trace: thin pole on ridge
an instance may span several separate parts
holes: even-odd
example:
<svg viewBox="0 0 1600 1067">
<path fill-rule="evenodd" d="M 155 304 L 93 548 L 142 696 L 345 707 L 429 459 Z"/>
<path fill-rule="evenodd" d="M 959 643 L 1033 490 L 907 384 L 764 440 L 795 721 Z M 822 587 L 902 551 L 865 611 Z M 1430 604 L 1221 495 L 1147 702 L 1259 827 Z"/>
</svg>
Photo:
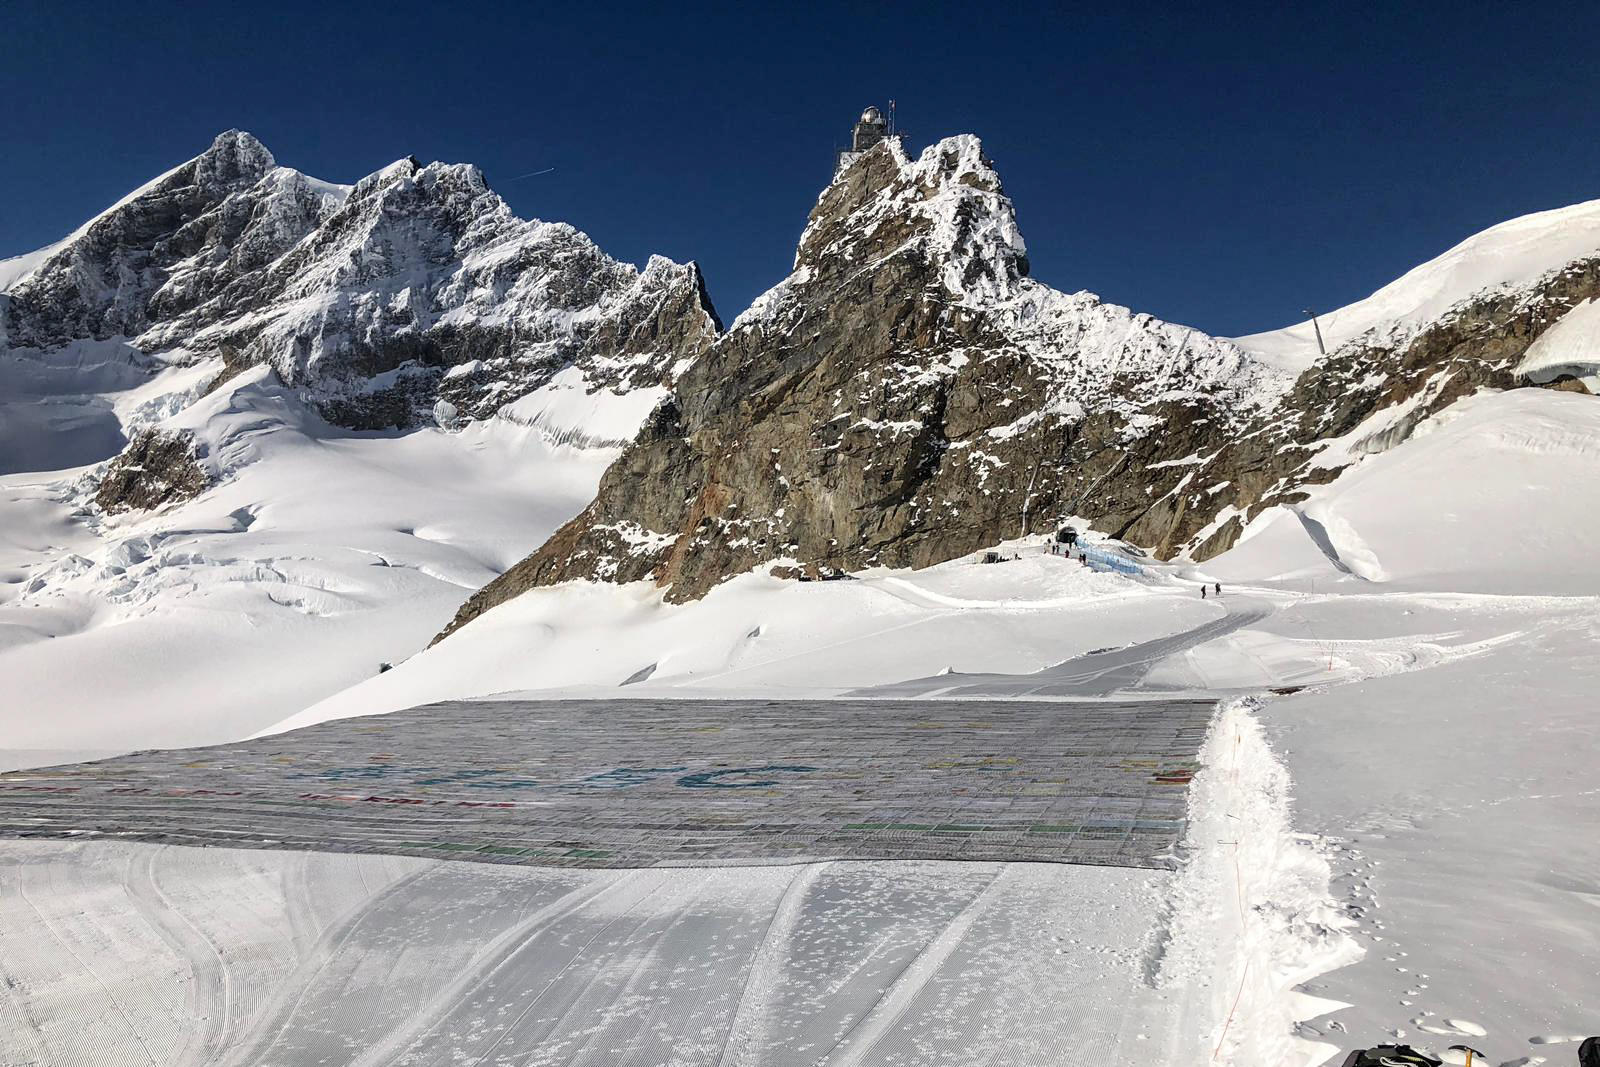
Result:
<svg viewBox="0 0 1600 1067">
<path fill-rule="evenodd" d="M 1318 322 L 1314 313 L 1309 309 L 1304 309 L 1303 313 L 1307 314 L 1313 326 L 1315 333 L 1320 355 L 1326 355 L 1326 351 Z"/>
</svg>

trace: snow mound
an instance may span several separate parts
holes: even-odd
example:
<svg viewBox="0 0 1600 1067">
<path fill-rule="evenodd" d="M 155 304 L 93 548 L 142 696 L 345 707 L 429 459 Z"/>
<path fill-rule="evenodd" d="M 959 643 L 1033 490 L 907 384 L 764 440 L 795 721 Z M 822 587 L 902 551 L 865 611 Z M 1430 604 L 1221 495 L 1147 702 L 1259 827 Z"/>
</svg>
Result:
<svg viewBox="0 0 1600 1067">
<path fill-rule="evenodd" d="M 1590 299 L 1577 304 L 1532 344 L 1515 372 L 1537 383 L 1549 383 L 1565 376 L 1576 378 L 1592 393 L 1600 393 L 1600 300 Z"/>
<path fill-rule="evenodd" d="M 1436 258 L 1418 266 L 1366 298 L 1317 318 L 1326 347 L 1330 352 L 1374 330 L 1403 337 L 1448 313 L 1454 306 L 1487 290 L 1519 288 L 1576 260 L 1600 254 L 1600 199 L 1563 208 L 1540 212 L 1509 220 L 1472 236 Z M 1312 322 L 1306 321 L 1286 328 L 1233 339 L 1239 346 L 1284 369 L 1299 372 L 1316 360 L 1318 353 Z"/>
<path fill-rule="evenodd" d="M 1200 753 L 1202 768 L 1191 786 L 1185 862 L 1171 896 L 1167 938 L 1162 947 L 1156 977 L 1160 988 L 1199 989 L 1207 1005 L 1209 1063 L 1240 1066 L 1318 1064 L 1335 1049 L 1294 1036 L 1295 1023 L 1342 1006 L 1296 992 L 1301 982 L 1359 959 L 1363 950 L 1347 932 L 1355 923 L 1340 912 L 1330 890 L 1332 869 L 1316 843 L 1292 832 L 1289 774 L 1269 746 L 1249 700 L 1227 704 L 1215 720 Z"/>
</svg>

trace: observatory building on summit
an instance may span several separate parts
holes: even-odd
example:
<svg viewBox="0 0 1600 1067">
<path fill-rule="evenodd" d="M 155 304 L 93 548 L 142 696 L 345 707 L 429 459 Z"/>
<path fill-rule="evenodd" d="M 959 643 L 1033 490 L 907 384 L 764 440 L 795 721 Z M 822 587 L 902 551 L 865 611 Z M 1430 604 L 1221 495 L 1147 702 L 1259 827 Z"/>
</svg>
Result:
<svg viewBox="0 0 1600 1067">
<path fill-rule="evenodd" d="M 886 123 L 879 109 L 875 107 L 867 107 L 853 130 L 852 151 L 858 153 L 866 150 L 883 140 L 887 131 Z"/>
<path fill-rule="evenodd" d="M 853 130 L 850 148 L 838 151 L 835 174 L 841 171 L 863 153 L 887 138 L 895 135 L 892 121 L 886 121 L 882 112 L 876 106 L 869 106 L 861 115 Z M 894 107 L 891 101 L 891 116 Z"/>
</svg>

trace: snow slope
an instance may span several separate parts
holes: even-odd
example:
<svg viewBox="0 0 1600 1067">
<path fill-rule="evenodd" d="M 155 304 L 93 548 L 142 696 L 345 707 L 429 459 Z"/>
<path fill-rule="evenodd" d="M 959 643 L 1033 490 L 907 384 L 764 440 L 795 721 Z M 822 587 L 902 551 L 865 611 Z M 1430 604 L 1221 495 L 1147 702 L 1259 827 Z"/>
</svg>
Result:
<svg viewBox="0 0 1600 1067">
<path fill-rule="evenodd" d="M 1363 300 L 1316 317 L 1329 352 L 1371 331 L 1377 331 L 1380 340 L 1394 333 L 1405 335 L 1443 316 L 1456 304 L 1486 290 L 1519 288 L 1578 259 L 1600 255 L 1600 199 L 1528 215 L 1501 223 L 1470 237 L 1438 257 L 1416 267 Z M 1282 369 L 1297 372 L 1310 365 L 1319 355 L 1311 321 L 1305 321 L 1286 328 L 1233 339 L 1239 346 Z"/>
<path fill-rule="evenodd" d="M 1578 394 L 1523 390 L 1474 397 L 1423 423 L 1409 441 L 1361 461 L 1294 510 L 1262 515 L 1235 549 L 1201 567 L 1146 564 L 1155 577 L 1137 584 L 1071 569 L 1038 554 L 994 567 L 955 562 L 919 572 L 876 572 L 857 582 L 790 584 L 748 574 L 694 604 L 664 607 L 651 589 L 573 584 L 533 591 L 496 609 L 402 667 L 329 700 L 281 726 L 514 687 L 611 694 L 825 694 L 840 687 L 934 674 L 942 669 L 1028 672 L 1085 653 L 1191 628 L 1215 616 L 1195 584 L 1221 581 L 1225 607 L 1241 594 L 1270 608 L 1265 617 L 1159 662 L 1140 684 L 1151 692 L 1290 689 L 1243 718 L 1231 709 L 1216 730 L 1234 730 L 1255 790 L 1293 806 L 1250 809 L 1249 790 L 1211 795 L 1196 782 L 1196 815 L 1223 809 L 1224 829 L 1282 823 L 1282 834 L 1259 839 L 1222 831 L 1196 852 L 1167 899 L 1179 921 L 1154 979 L 1197 983 L 1234 1012 L 1225 1032 L 1210 1031 L 1216 1061 L 1264 1067 L 1317 1060 L 1317 1052 L 1287 1040 L 1290 1030 L 1331 1053 L 1398 1038 L 1441 1051 L 1462 1040 L 1487 1050 L 1495 1064 L 1570 1063 L 1561 1041 L 1594 1028 L 1587 1006 L 1600 1002 L 1595 907 L 1600 850 L 1586 828 L 1600 822 L 1600 800 L 1586 755 L 1600 749 L 1600 723 L 1591 712 L 1600 677 L 1593 652 L 1599 632 L 1600 403 Z M 1235 767 L 1227 745 L 1211 745 L 1208 766 Z M 1239 864 L 1214 847 L 1239 842 Z M 1242 913 L 1227 894 L 1235 870 Z M 1347 921 L 1361 955 L 1336 930 Z"/>
<path fill-rule="evenodd" d="M 1420 425 L 1405 446 L 1365 458 L 1330 485 L 1311 489 L 1310 499 L 1292 509 L 1275 509 L 1257 518 L 1234 550 L 1204 565 L 1206 572 L 1224 580 L 1289 579 L 1373 583 L 1396 589 L 1496 593 L 1600 595 L 1600 530 L 1595 486 L 1600 485 L 1600 404 L 1588 396 L 1537 389 L 1470 397 Z"/>
<path fill-rule="evenodd" d="M 1463 401 L 1391 452 L 1365 459 L 1294 512 L 1262 517 L 1241 545 L 1205 566 L 1228 590 L 1248 581 L 1281 606 L 1267 621 L 1171 660 L 1148 678 L 1151 685 L 1287 685 L 1308 687 L 1265 705 L 1260 715 L 1293 780 L 1296 828 L 1327 840 L 1336 891 L 1367 953 L 1359 962 L 1311 981 L 1308 992 L 1354 1006 L 1305 1022 L 1300 1032 L 1347 1048 L 1398 1038 L 1437 1051 L 1462 1041 L 1484 1050 L 1494 1064 L 1571 1064 L 1575 1040 L 1597 1030 L 1600 878 L 1600 799 L 1590 755 L 1600 749 L 1599 691 L 1600 554 L 1600 403 L 1583 395 L 1526 390 Z"/>
<path fill-rule="evenodd" d="M 652 582 L 613 585 L 580 581 L 529 591 L 388 672 L 275 725 L 274 732 L 335 718 L 385 712 L 435 700 L 533 690 L 613 696 L 622 695 L 818 696 L 945 671 L 1036 670 L 1104 645 L 1121 645 L 1190 628 L 1211 615 L 1203 605 L 1165 590 L 1044 555 L 1036 542 L 1018 561 L 988 567 L 966 558 L 919 571 L 871 571 L 858 581 L 799 583 L 751 573 L 720 586 L 700 601 L 668 605 Z"/>
<path fill-rule="evenodd" d="M 168 368 L 153 383 L 105 396 L 105 404 L 132 422 L 135 411 L 179 409 L 153 424 L 191 429 L 201 439 L 218 485 L 195 500 L 159 512 L 108 518 L 85 508 L 93 479 L 79 471 L 0 476 L 0 672 L 7 680 L 8 698 L 0 708 L 1 761 L 33 762 L 24 749 L 115 750 L 224 741 L 248 734 L 369 675 L 423 646 L 465 596 L 535 545 L 585 504 L 615 450 L 552 444 L 542 431 L 495 418 L 470 424 L 459 433 L 359 434 L 332 428 L 260 368 L 185 406 L 209 372 L 204 368 Z"/>
<path fill-rule="evenodd" d="M 1165 872 L 1037 864 L 899 863 L 628 871 L 542 869 L 369 856 L 172 848 L 117 843 L 4 842 L 0 844 L 0 926 L 9 951 L 0 955 L 0 1062 L 107 1067 L 114 1064 L 213 1065 L 415 1064 L 554 1065 L 676 1064 L 685 1067 L 968 1065 L 976 1049 L 1006 1064 L 1117 1063 L 1119 1050 L 1138 1047 L 1145 1067 L 1183 1067 L 1201 1058 L 1196 999 L 1185 988 L 1153 989 L 1143 979 L 1143 941 Z"/>
</svg>

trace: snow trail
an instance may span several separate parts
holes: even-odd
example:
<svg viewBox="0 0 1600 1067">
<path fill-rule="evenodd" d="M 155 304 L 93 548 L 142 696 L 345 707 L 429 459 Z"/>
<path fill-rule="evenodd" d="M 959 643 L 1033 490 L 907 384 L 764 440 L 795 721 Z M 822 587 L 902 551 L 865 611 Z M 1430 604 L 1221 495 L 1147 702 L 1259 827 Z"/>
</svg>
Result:
<svg viewBox="0 0 1600 1067">
<path fill-rule="evenodd" d="M 1347 932 L 1355 923 L 1341 912 L 1330 891 L 1331 869 L 1318 843 L 1292 831 L 1289 774 L 1268 745 L 1255 713 L 1260 698 L 1244 698 L 1223 704 L 1201 751 L 1202 768 L 1191 787 L 1187 860 L 1175 883 L 1156 978 L 1159 988 L 1203 987 L 1202 1033 L 1206 1062 L 1231 1067 L 1314 1067 L 1336 1051 L 1334 1047 L 1295 1036 L 1296 1022 L 1342 1007 L 1295 991 L 1305 980 L 1355 961 L 1363 952 Z"/>
<path fill-rule="evenodd" d="M 886 989 L 878 1001 L 837 1044 L 826 1061 L 832 1067 L 861 1067 L 888 1033 L 896 1027 L 914 1001 L 949 958 L 975 921 L 1014 869 L 1010 864 L 1000 867 L 992 878 L 932 940 L 919 952 Z"/>
<path fill-rule="evenodd" d="M 750 965 L 717 1067 L 733 1067 L 754 1062 L 765 1042 L 773 990 L 781 982 L 784 964 L 792 954 L 792 944 L 801 916 L 805 898 L 829 864 L 825 862 L 803 866 L 791 880 L 782 896 L 767 927 L 766 933 Z"/>
</svg>

